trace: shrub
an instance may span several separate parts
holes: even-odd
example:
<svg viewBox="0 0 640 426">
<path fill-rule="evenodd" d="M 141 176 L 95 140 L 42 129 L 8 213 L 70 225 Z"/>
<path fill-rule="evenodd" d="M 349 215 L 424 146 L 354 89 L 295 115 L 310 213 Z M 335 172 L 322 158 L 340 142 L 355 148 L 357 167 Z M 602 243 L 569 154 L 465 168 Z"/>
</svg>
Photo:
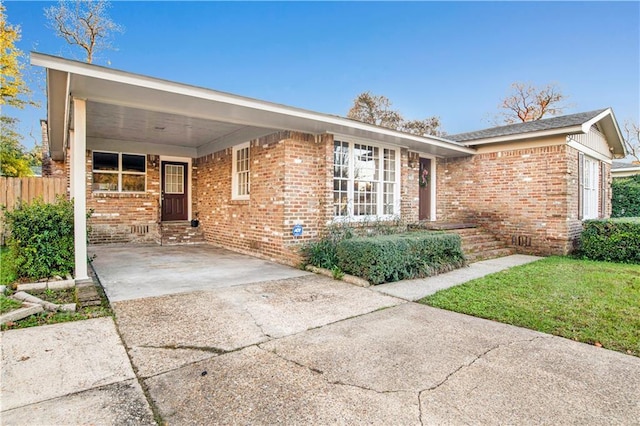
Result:
<svg viewBox="0 0 640 426">
<path fill-rule="evenodd" d="M 460 235 L 429 232 L 412 232 L 403 234 L 389 235 L 366 238 L 355 238 L 342 240 L 338 243 L 336 252 L 339 268 L 346 273 L 363 278 L 374 284 L 428 276 L 447 271 L 463 266 L 465 262 L 461 246 Z"/>
<path fill-rule="evenodd" d="M 629 178 L 617 178 L 612 181 L 612 217 L 640 217 L 640 174 Z"/>
<path fill-rule="evenodd" d="M 10 232 L 9 245 L 18 276 L 31 279 L 47 278 L 57 274 L 63 276 L 73 271 L 74 263 L 73 203 L 60 197 L 52 204 L 46 204 L 40 200 L 36 200 L 30 204 L 21 206 L 12 212 L 5 211 L 6 222 Z"/>
<path fill-rule="evenodd" d="M 338 265 L 337 250 L 337 246 L 340 241 L 358 236 L 367 236 L 388 235 L 395 234 L 406 231 L 406 225 L 402 224 L 399 219 L 389 221 L 374 220 L 359 222 L 338 222 L 328 226 L 325 235 L 319 240 L 305 245 L 302 249 L 302 254 L 304 263 L 331 270 Z"/>
<path fill-rule="evenodd" d="M 585 258 L 593 260 L 640 264 L 640 218 L 619 218 L 617 219 L 593 220 L 585 221 L 583 225 L 579 255 Z"/>
</svg>

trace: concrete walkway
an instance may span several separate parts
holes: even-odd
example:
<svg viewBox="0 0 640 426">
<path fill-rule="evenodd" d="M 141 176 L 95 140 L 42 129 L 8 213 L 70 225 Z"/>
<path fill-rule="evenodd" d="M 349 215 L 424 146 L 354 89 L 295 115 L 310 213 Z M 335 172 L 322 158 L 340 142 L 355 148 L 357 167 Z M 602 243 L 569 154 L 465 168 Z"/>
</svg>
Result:
<svg viewBox="0 0 640 426">
<path fill-rule="evenodd" d="M 61 424 L 153 424 L 150 407 L 166 424 L 528 424 L 635 424 L 640 417 L 640 358 L 528 330 L 413 303 L 372 289 L 353 286 L 327 277 L 309 274 L 275 281 L 113 302 L 117 326 L 108 318 L 2 332 L 2 425 Z"/>
<path fill-rule="evenodd" d="M 471 264 L 467 267 L 458 269 L 442 274 L 430 277 L 384 284 L 375 286 L 370 288 L 376 291 L 406 300 L 415 301 L 444 289 L 459 285 L 472 280 L 478 278 L 516 266 L 533 262 L 542 259 L 541 257 L 525 255 L 513 255 L 505 257 L 476 262 Z"/>
<path fill-rule="evenodd" d="M 105 317 L 94 319 L 21 329 L 4 331 L 1 336 L 2 366 L 0 389 L 0 424 L 5 425 L 51 425 L 55 424 L 136 425 L 151 425 L 155 423 L 150 407 L 139 384 L 112 318 Z"/>
</svg>

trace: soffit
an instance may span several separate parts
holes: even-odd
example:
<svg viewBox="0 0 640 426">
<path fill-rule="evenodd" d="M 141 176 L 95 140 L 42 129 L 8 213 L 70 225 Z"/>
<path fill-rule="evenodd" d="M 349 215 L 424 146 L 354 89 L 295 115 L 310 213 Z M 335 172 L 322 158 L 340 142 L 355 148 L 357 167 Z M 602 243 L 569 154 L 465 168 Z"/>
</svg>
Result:
<svg viewBox="0 0 640 426">
<path fill-rule="evenodd" d="M 68 96 L 58 93 L 48 99 L 50 104 L 67 105 L 68 97 L 87 100 L 87 137 L 99 140 L 133 141 L 142 143 L 185 147 L 192 150 L 194 156 L 202 156 L 257 137 L 282 130 L 291 130 L 314 134 L 335 133 L 369 139 L 376 142 L 405 147 L 416 151 L 444 157 L 463 156 L 473 154 L 475 150 L 458 143 L 435 137 L 420 137 L 382 128 L 336 116 L 328 115 L 211 90 L 152 78 L 40 54 L 32 53 L 32 63 L 69 76 Z M 49 143 L 63 145 L 61 139 L 57 137 Z M 48 84 L 61 85 L 53 80 L 49 80 Z"/>
</svg>

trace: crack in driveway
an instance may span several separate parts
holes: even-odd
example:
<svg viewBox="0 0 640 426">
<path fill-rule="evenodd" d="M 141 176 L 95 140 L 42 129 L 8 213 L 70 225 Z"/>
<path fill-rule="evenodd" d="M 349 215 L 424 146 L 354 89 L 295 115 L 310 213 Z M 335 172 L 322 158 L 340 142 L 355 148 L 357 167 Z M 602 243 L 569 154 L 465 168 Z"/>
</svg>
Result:
<svg viewBox="0 0 640 426">
<path fill-rule="evenodd" d="M 135 346 L 135 347 L 151 349 L 156 349 L 179 350 L 183 349 L 190 350 L 195 350 L 207 352 L 211 352 L 220 355 L 225 354 L 235 351 L 233 350 L 227 350 L 216 347 L 203 346 L 183 345 L 159 345 L 158 346 L 152 345 L 145 345 Z"/>
<path fill-rule="evenodd" d="M 489 348 L 477 355 L 469 362 L 460 366 L 448 374 L 443 380 L 428 388 L 418 391 L 418 400 L 420 408 L 420 423 L 423 424 L 422 415 L 423 417 L 422 408 L 422 395 L 426 392 L 436 390 L 449 381 L 454 376 L 464 369 L 470 367 L 490 353 L 503 347 L 507 347 L 522 343 L 530 343 L 540 339 L 552 339 L 554 336 L 536 336 L 530 339 L 523 339 L 495 345 Z"/>
</svg>

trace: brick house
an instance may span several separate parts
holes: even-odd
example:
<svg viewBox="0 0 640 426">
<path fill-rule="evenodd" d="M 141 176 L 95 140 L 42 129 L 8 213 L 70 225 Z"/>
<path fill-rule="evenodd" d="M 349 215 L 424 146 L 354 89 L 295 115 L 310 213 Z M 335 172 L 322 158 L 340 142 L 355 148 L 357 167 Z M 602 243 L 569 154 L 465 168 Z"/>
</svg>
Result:
<svg viewBox="0 0 640 426">
<path fill-rule="evenodd" d="M 625 156 L 619 128 L 610 109 L 441 138 L 416 136 L 351 120 L 40 54 L 32 52 L 31 63 L 47 69 L 48 114 L 46 134 L 53 170 L 68 170 L 70 196 L 75 199 L 76 278 L 86 278 L 86 212 L 90 210 L 91 243 L 137 242 L 154 243 L 187 242 L 197 238 L 223 247 L 293 265 L 298 263 L 300 245 L 317 238 L 331 222 L 399 219 L 405 222 L 476 222 L 520 252 L 546 254 L 570 251 L 582 219 L 610 214 L 610 169 L 612 159 Z M 190 227 L 192 218 L 200 220 L 197 228 Z M 294 227 L 303 233 L 294 236 Z"/>
</svg>

